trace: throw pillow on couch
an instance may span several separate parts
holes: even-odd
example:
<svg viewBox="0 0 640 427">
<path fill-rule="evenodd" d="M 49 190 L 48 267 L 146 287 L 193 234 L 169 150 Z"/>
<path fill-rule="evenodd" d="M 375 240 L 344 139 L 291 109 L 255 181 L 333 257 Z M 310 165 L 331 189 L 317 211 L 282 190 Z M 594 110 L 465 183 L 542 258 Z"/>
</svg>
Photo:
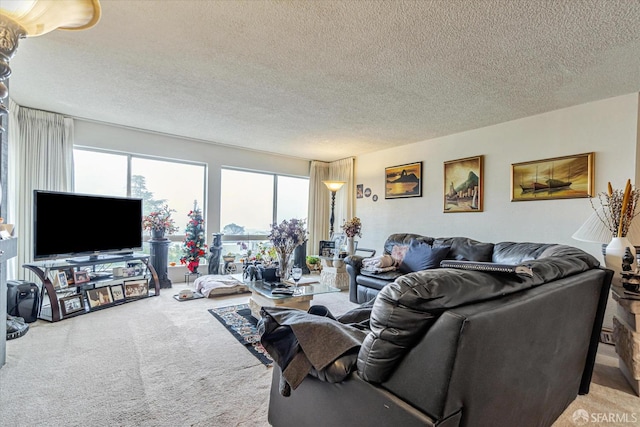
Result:
<svg viewBox="0 0 640 427">
<path fill-rule="evenodd" d="M 445 259 L 450 250 L 450 246 L 445 246 L 433 247 L 423 242 L 412 239 L 404 256 L 402 261 L 398 267 L 399 271 L 404 274 L 428 269 L 439 268 L 441 261 Z"/>
</svg>

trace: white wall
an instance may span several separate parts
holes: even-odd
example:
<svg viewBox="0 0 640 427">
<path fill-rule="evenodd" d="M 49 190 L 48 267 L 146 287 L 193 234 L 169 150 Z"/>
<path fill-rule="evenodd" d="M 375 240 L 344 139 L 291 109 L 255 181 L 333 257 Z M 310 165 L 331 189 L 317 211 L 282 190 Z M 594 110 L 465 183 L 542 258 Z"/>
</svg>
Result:
<svg viewBox="0 0 640 427">
<path fill-rule="evenodd" d="M 80 120 L 75 120 L 75 145 L 119 151 L 128 153 L 199 162 L 208 164 L 206 213 L 205 224 L 207 231 L 207 243 L 211 244 L 211 233 L 219 231 L 220 213 L 220 169 L 224 166 L 243 168 L 251 170 L 271 172 L 288 175 L 308 177 L 310 161 L 277 155 L 271 155 L 256 151 L 239 149 L 127 128 Z M 237 188 L 241 192 L 246 192 L 249 198 L 251 189 Z"/>
<path fill-rule="evenodd" d="M 636 178 L 637 136 L 638 122 L 638 94 L 627 95 L 581 105 L 479 129 L 360 156 L 356 160 L 356 182 L 370 188 L 380 198 L 374 203 L 371 197 L 356 200 L 356 215 L 362 219 L 363 235 L 359 243 L 361 247 L 374 248 L 381 252 L 384 241 L 389 234 L 397 232 L 412 232 L 436 237 L 455 236 L 467 236 L 482 241 L 496 242 L 508 240 L 563 243 L 580 247 L 602 260 L 599 244 L 574 241 L 571 236 L 593 211 L 587 199 L 576 199 L 510 202 L 510 182 L 511 164 L 521 162 L 595 151 L 595 192 L 606 191 L 607 181 L 611 182 L 614 188 L 623 188 L 629 177 L 633 184 Z M 484 155 L 484 211 L 475 213 L 443 213 L 443 162 L 477 155 Z M 384 200 L 384 167 L 423 161 L 423 196 L 419 198 L 393 199 Z M 343 218 L 337 218 L 336 222 L 341 223 Z"/>
</svg>

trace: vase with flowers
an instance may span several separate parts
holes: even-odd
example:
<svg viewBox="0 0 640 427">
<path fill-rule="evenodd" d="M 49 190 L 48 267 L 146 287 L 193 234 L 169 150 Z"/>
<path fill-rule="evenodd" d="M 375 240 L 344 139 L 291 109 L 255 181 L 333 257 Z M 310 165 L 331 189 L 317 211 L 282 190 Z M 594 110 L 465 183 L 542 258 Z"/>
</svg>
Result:
<svg viewBox="0 0 640 427">
<path fill-rule="evenodd" d="M 610 234 L 611 240 L 605 250 L 605 262 L 608 268 L 620 273 L 622 269 L 622 258 L 628 250 L 632 256 L 632 269 L 635 271 L 637 267 L 635 246 L 629 241 L 628 237 L 632 229 L 633 220 L 640 212 L 637 211 L 640 195 L 640 191 L 632 187 L 630 180 L 628 179 L 624 190 L 614 190 L 609 182 L 608 185 L 608 190 L 598 194 L 598 199 L 600 203 L 599 209 L 590 201 L 596 215 Z M 619 274 L 614 275 L 614 283 L 619 281 Z"/>
<path fill-rule="evenodd" d="M 175 225 L 174 221 L 171 217 L 172 212 L 176 211 L 169 208 L 168 205 L 164 205 L 159 209 L 151 212 L 143 217 L 142 222 L 144 231 L 150 231 L 152 238 L 156 239 L 160 239 L 164 238 L 165 234 L 174 234 L 179 229 Z"/>
<path fill-rule="evenodd" d="M 183 251 L 183 255 L 180 259 L 181 264 L 186 265 L 188 269 L 191 273 L 197 273 L 199 265 L 199 259 L 206 254 L 205 250 L 207 246 L 205 242 L 204 222 L 202 212 L 194 202 L 194 209 L 188 213 L 189 220 L 185 230 L 185 237 L 182 250 Z"/>
<path fill-rule="evenodd" d="M 295 219 L 284 220 L 279 224 L 272 224 L 270 233 L 268 237 L 275 250 L 278 260 L 278 269 L 280 280 L 286 280 L 288 277 L 289 265 L 294 249 L 307 241 L 307 236 L 306 221 L 302 219 Z"/>
<path fill-rule="evenodd" d="M 355 236 L 361 237 L 361 232 L 362 226 L 361 221 L 358 217 L 354 217 L 348 221 L 345 221 L 342 225 L 342 229 L 347 237 L 347 251 L 348 255 L 353 255 L 355 251 L 355 244 L 354 240 Z"/>
</svg>

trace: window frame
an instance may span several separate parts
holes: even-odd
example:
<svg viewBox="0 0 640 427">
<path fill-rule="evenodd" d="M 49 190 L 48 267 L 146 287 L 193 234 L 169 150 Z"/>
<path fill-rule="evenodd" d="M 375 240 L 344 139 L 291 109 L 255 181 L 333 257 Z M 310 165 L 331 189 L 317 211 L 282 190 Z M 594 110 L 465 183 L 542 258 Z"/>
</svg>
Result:
<svg viewBox="0 0 640 427">
<path fill-rule="evenodd" d="M 132 175 L 132 162 L 134 158 L 183 164 L 203 167 L 203 193 L 202 198 L 203 202 L 201 206 L 203 217 L 206 219 L 208 170 L 208 165 L 203 162 L 199 162 L 148 155 L 131 153 L 122 151 L 83 146 L 81 145 L 73 145 L 73 151 L 78 150 L 122 156 L 126 158 L 127 170 L 127 174 L 126 197 L 131 197 L 132 183 L 131 179 Z M 185 236 L 183 227 L 179 227 L 179 233 L 164 236 L 172 242 L 183 242 Z M 147 243 L 152 237 L 147 233 L 143 232 L 143 243 Z M 205 236 L 207 232 L 207 223 L 205 220 Z M 74 182 L 75 180 L 75 166 L 74 168 Z"/>
<path fill-rule="evenodd" d="M 273 177 L 273 195 L 271 219 L 271 224 L 276 223 L 277 222 L 278 192 L 278 177 L 286 177 L 310 180 L 310 177 L 264 171 L 242 168 L 227 166 L 220 166 L 220 203 L 222 206 L 222 174 L 224 170 L 228 170 L 232 171 L 267 175 Z M 268 241 L 268 233 L 264 235 L 256 234 L 222 234 L 222 242 L 253 242 Z M 223 226 L 221 217 L 218 229 L 222 232 Z M 307 220 L 309 214 L 307 205 Z"/>
</svg>

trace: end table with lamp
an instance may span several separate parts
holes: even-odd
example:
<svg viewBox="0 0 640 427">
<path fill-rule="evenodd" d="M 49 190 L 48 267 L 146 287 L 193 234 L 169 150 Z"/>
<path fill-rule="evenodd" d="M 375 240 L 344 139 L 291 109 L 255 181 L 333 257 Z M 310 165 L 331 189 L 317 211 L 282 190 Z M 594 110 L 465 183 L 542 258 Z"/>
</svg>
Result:
<svg viewBox="0 0 640 427">
<path fill-rule="evenodd" d="M 627 271 L 622 273 L 621 286 L 612 284 L 612 295 L 617 304 L 617 310 L 613 319 L 613 334 L 616 352 L 619 357 L 619 368 L 637 395 L 640 396 L 640 273 Z"/>
</svg>

